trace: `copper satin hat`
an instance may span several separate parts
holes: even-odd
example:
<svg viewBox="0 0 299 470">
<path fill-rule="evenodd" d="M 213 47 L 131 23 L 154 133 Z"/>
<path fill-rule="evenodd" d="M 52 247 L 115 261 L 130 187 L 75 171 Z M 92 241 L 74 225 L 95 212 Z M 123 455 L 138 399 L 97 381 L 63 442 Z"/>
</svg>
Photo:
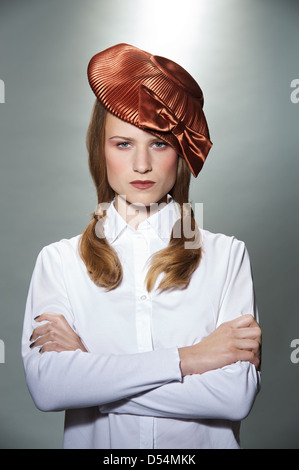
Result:
<svg viewBox="0 0 299 470">
<path fill-rule="evenodd" d="M 93 56 L 89 63 L 87 72 L 90 85 L 95 95 L 107 110 L 117 117 L 146 131 L 164 140 L 176 150 L 178 154 L 184 157 L 192 173 L 196 177 L 201 169 L 212 145 L 209 134 L 208 126 L 202 109 L 204 100 L 202 90 L 190 74 L 179 65 L 168 59 L 154 55 L 127 44 L 117 44 Z"/>
</svg>

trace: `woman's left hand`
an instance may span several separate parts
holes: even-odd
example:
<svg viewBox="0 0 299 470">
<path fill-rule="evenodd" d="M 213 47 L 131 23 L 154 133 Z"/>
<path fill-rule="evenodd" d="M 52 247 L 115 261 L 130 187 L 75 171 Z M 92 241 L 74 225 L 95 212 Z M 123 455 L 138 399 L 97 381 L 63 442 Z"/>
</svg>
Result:
<svg viewBox="0 0 299 470">
<path fill-rule="evenodd" d="M 51 351 L 61 352 L 62 351 L 73 351 L 79 349 L 85 352 L 87 352 L 78 334 L 72 329 L 63 315 L 51 313 L 44 313 L 35 318 L 36 323 L 47 321 L 48 322 L 38 326 L 34 329 L 30 339 L 32 342 L 30 345 L 31 348 L 36 347 L 40 347 L 40 352 Z"/>
</svg>

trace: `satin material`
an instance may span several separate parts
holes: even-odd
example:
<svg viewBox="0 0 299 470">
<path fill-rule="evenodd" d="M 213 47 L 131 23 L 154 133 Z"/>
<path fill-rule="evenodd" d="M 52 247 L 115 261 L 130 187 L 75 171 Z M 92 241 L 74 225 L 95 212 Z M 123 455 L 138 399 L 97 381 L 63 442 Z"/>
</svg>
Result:
<svg viewBox="0 0 299 470">
<path fill-rule="evenodd" d="M 194 173 L 198 174 L 204 163 L 207 155 L 212 145 L 209 139 L 187 126 L 177 118 L 171 109 L 151 90 L 141 85 L 139 95 L 140 99 L 139 104 L 139 125 L 145 130 L 151 132 L 155 131 L 165 133 L 170 132 L 177 138 L 177 150 L 179 154 L 183 156 L 191 168 L 193 169 Z"/>
<path fill-rule="evenodd" d="M 170 144 L 186 161 L 192 173 L 196 178 L 201 169 L 212 145 L 210 139 L 208 127 L 203 110 L 204 100 L 202 90 L 190 74 L 179 65 L 168 59 L 154 55 L 127 44 L 117 44 L 93 56 L 89 63 L 87 72 L 90 85 L 97 98 L 107 110 L 119 118 L 153 134 Z"/>
</svg>

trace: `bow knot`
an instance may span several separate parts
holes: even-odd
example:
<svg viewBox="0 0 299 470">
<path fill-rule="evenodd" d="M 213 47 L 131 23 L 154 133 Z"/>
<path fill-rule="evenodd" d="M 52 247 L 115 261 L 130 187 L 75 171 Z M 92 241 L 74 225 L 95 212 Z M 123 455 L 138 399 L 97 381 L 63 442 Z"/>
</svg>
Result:
<svg viewBox="0 0 299 470">
<path fill-rule="evenodd" d="M 178 145 L 176 151 L 185 158 L 192 173 L 196 177 L 201 169 L 212 144 L 208 138 L 187 126 L 183 122 L 177 118 L 173 112 L 154 92 L 143 85 L 141 85 L 139 92 L 139 125 L 145 130 L 151 132 L 167 133 L 171 132 L 176 138 Z"/>
</svg>

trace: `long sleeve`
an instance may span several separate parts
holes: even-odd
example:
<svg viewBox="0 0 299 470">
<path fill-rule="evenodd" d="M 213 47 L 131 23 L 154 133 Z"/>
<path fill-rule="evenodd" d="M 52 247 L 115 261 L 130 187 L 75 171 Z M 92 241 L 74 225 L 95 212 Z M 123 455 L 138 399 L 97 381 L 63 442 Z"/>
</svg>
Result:
<svg viewBox="0 0 299 470">
<path fill-rule="evenodd" d="M 169 418 L 186 419 L 226 419 L 236 421 L 244 419 L 250 411 L 254 402 L 258 388 L 258 380 L 257 375 L 253 367 L 246 363 L 237 363 L 222 369 L 207 372 L 201 375 L 185 376 L 183 383 L 170 383 L 153 390 L 110 405 L 105 405 L 100 408 L 102 413 L 120 413 Z"/>
<path fill-rule="evenodd" d="M 240 420 L 245 418 L 250 411 L 260 387 L 260 374 L 251 363 L 239 362 L 223 368 L 207 372 L 201 375 L 186 376 L 182 383 L 170 383 L 156 389 L 117 403 L 101 407 L 101 412 L 112 413 L 123 413 L 159 417 L 190 419 L 219 419 Z M 218 316 L 216 326 L 243 314 L 252 314 L 256 319 L 258 315 L 255 300 L 249 257 L 244 243 L 234 239 L 231 247 L 229 259 L 218 305 Z"/>
<path fill-rule="evenodd" d="M 90 279 L 79 251 L 80 235 L 54 243 L 44 248 L 38 256 L 30 284 L 26 307 L 22 340 L 22 354 L 28 388 L 37 407 L 45 411 L 66 410 L 64 440 L 64 448 L 162 448 L 239 448 L 239 420 L 245 417 L 251 408 L 259 388 L 260 375 L 251 364 L 239 362 L 201 375 L 181 376 L 178 348 L 198 343 L 222 323 L 244 314 L 257 315 L 249 259 L 245 245 L 232 237 L 203 231 L 203 243 L 202 258 L 187 288 L 161 292 L 154 290 L 148 293 L 144 282 L 149 258 L 167 245 L 173 223 L 178 217 L 175 204 L 170 204 L 142 222 L 136 230 L 125 223 L 112 204 L 107 211 L 105 230 L 106 238 L 116 251 L 123 268 L 123 278 L 120 286 L 109 291 L 98 287 Z M 64 316 L 73 330 L 79 335 L 88 352 L 72 351 L 39 353 L 38 348 L 30 348 L 30 337 L 34 328 L 39 324 L 33 318 L 45 312 L 57 313 Z"/>
<path fill-rule="evenodd" d="M 30 343 L 29 339 L 35 326 L 34 318 L 41 313 L 50 312 L 64 315 L 68 322 L 73 327 L 74 319 L 64 283 L 63 273 L 59 251 L 55 244 L 43 249 L 38 257 L 30 285 L 26 306 L 22 342 L 22 354 L 28 388 L 37 407 L 44 411 L 95 406 L 129 397 L 174 380 L 181 380 L 178 352 L 176 348 L 172 348 L 135 354 L 124 354 L 120 355 L 87 353 L 80 350 L 60 352 L 45 352 L 41 355 L 37 348 L 30 349 Z"/>
</svg>

